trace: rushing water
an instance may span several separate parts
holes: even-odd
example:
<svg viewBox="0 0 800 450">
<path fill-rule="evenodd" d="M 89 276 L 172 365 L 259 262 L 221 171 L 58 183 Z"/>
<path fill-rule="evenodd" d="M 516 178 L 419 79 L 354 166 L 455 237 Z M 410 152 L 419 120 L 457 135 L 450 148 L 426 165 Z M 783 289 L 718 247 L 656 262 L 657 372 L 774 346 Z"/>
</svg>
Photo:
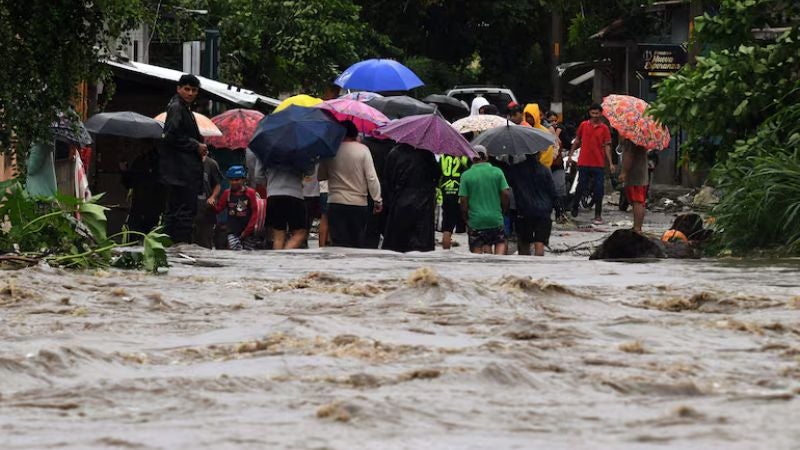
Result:
<svg viewBox="0 0 800 450">
<path fill-rule="evenodd" d="M 537 258 L 476 256 L 463 252 L 401 255 L 375 251 L 331 249 L 276 253 L 213 252 L 190 247 L 179 250 L 195 260 L 173 254 L 170 272 L 162 276 L 113 271 L 76 274 L 42 267 L 0 274 L 0 448 L 145 448 L 664 448 L 797 448 L 800 437 L 800 261 L 673 261 L 613 263 L 566 256 Z"/>
</svg>

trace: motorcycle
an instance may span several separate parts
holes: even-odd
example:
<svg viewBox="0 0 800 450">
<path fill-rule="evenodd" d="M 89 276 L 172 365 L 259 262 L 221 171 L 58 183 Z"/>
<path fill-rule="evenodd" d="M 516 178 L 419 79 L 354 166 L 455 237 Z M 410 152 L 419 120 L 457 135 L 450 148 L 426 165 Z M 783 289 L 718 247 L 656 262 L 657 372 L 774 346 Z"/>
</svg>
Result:
<svg viewBox="0 0 800 450">
<path fill-rule="evenodd" d="M 566 153 L 563 158 L 564 162 L 566 185 L 569 186 L 567 197 L 567 204 L 572 205 L 576 194 L 579 178 L 579 174 L 577 164 L 578 158 L 581 150 L 580 147 L 574 151 L 571 160 Z M 594 207 L 594 200 L 591 192 L 587 190 L 579 200 L 579 206 L 585 209 L 590 209 Z"/>
</svg>

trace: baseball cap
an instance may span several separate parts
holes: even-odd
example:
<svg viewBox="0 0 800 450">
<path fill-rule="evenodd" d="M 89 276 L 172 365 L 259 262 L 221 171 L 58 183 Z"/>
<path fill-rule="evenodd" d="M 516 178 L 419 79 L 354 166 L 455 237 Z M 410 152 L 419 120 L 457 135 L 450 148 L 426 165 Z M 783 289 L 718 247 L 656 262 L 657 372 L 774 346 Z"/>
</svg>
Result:
<svg viewBox="0 0 800 450">
<path fill-rule="evenodd" d="M 512 113 L 522 112 L 523 110 L 522 106 L 517 103 L 517 102 L 512 101 L 508 103 L 507 108 L 508 113 L 514 114 Z"/>
<path fill-rule="evenodd" d="M 230 179 L 242 178 L 246 178 L 246 172 L 245 168 L 241 165 L 233 165 L 228 168 L 226 172 L 226 177 Z"/>
</svg>

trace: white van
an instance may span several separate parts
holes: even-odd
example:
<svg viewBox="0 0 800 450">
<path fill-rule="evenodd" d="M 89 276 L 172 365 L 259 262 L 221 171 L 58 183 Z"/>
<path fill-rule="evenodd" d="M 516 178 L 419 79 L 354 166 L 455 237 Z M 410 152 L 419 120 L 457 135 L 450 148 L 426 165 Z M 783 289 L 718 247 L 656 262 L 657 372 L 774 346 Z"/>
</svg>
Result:
<svg viewBox="0 0 800 450">
<path fill-rule="evenodd" d="M 468 106 L 471 105 L 474 98 L 480 96 L 485 98 L 491 104 L 497 106 L 500 116 L 505 116 L 507 111 L 507 105 L 511 102 L 518 102 L 512 90 L 501 86 L 471 85 L 473 86 L 457 86 L 447 91 L 446 95 L 465 102 Z"/>
</svg>

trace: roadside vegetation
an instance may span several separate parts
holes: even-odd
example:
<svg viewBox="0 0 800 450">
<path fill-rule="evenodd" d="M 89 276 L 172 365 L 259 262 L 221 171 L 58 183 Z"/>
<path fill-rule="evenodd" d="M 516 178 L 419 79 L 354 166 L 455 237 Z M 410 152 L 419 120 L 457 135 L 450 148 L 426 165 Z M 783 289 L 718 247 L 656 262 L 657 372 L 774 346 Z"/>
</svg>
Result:
<svg viewBox="0 0 800 450">
<path fill-rule="evenodd" d="M 777 255 L 800 255 L 800 93 L 800 5 L 793 1 L 771 0 L 722 0 L 718 14 L 712 17 L 707 15 L 697 20 L 696 43 L 704 50 L 694 67 L 687 67 L 661 84 L 657 101 L 651 106 L 651 112 L 669 126 L 687 131 L 688 141 L 682 145 L 685 160 L 697 167 L 711 167 L 710 183 L 720 191 L 720 202 L 711 212 L 716 221 L 718 248 L 727 253 L 740 254 L 766 253 Z M 777 38 L 764 38 L 769 33 L 777 34 Z"/>
<path fill-rule="evenodd" d="M 125 231 L 108 237 L 106 233 L 106 208 L 96 203 L 100 195 L 83 202 L 74 197 L 60 195 L 49 198 L 31 198 L 19 182 L 11 180 L 0 184 L 0 262 L 16 266 L 33 264 L 42 260 L 53 266 L 76 268 L 103 268 L 111 266 L 123 268 L 133 268 L 156 272 L 167 264 L 165 247 L 169 245 L 168 237 L 156 230 L 147 234 Z M 142 250 L 134 252 L 121 250 L 132 245 L 143 245 Z"/>
</svg>

